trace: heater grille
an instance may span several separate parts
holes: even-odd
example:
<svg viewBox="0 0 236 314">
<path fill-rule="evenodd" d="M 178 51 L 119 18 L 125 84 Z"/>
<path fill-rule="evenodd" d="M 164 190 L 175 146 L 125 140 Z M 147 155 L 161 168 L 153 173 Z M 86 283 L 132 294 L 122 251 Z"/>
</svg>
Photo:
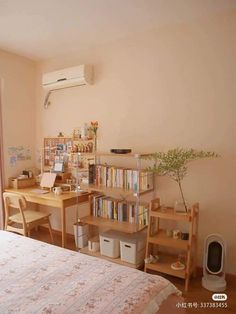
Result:
<svg viewBox="0 0 236 314">
<path fill-rule="evenodd" d="M 222 260 L 222 246 L 219 242 L 215 241 L 214 241 L 209 244 L 208 250 L 207 267 L 211 273 L 219 273 L 219 271 L 221 270 L 222 264 L 221 266 Z"/>
</svg>

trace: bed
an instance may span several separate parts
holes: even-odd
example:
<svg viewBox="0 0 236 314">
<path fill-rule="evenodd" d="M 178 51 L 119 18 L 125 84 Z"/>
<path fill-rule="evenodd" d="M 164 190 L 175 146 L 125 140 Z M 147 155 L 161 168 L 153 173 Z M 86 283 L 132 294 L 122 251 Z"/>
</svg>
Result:
<svg viewBox="0 0 236 314">
<path fill-rule="evenodd" d="M 147 274 L 141 271 L 115 264 L 104 260 L 78 253 L 5 231 L 0 231 L 0 314 L 17 313 L 54 313 L 58 314 L 63 313 L 110 313 L 157 313 L 163 303 L 164 313 L 173 313 L 173 308 L 176 308 L 176 302 L 181 302 L 180 293 L 175 286 L 165 279 L 159 276 Z"/>
</svg>

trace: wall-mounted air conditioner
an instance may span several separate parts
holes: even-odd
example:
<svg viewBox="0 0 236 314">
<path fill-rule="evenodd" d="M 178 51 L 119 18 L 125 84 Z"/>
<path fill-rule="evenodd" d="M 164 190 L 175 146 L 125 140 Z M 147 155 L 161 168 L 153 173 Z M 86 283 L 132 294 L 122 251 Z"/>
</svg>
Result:
<svg viewBox="0 0 236 314">
<path fill-rule="evenodd" d="M 42 79 L 42 84 L 44 89 L 48 90 L 48 93 L 45 100 L 44 107 L 47 108 L 49 104 L 48 99 L 50 95 L 51 92 L 55 90 L 62 89 L 70 87 L 92 84 L 93 74 L 92 70 L 93 70 L 91 65 L 79 65 L 81 66 L 77 66 L 68 68 L 43 74 Z"/>
<path fill-rule="evenodd" d="M 78 86 L 83 85 L 92 84 L 92 66 L 88 65 L 79 65 L 81 66 L 77 66 L 64 69 L 57 71 L 52 72 L 43 74 L 42 81 L 43 87 L 49 90 L 53 90 L 74 86 Z"/>
</svg>

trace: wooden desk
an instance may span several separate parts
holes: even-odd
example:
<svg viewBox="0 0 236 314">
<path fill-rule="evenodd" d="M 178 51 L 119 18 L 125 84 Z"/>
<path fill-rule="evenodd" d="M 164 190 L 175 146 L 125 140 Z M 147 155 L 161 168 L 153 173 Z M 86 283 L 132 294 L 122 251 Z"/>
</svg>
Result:
<svg viewBox="0 0 236 314">
<path fill-rule="evenodd" d="M 38 185 L 37 187 L 33 187 L 18 189 L 8 188 L 4 191 L 8 192 L 16 193 L 20 195 L 24 196 L 27 201 L 41 205 L 50 206 L 60 208 L 61 218 L 62 241 L 62 247 L 64 248 L 66 245 L 66 215 L 65 211 L 67 207 L 75 205 L 78 203 L 86 202 L 88 199 L 89 193 L 84 194 L 80 194 L 75 192 L 64 192 L 60 195 L 56 195 L 52 192 L 43 194 L 39 194 L 31 191 L 34 189 L 39 189 Z"/>
</svg>

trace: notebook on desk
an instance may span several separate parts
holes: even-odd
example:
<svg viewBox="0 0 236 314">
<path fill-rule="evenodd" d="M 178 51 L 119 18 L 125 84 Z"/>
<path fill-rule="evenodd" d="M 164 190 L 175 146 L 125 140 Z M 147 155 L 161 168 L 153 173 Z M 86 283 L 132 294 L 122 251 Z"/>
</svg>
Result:
<svg viewBox="0 0 236 314">
<path fill-rule="evenodd" d="M 32 189 L 31 192 L 38 194 L 45 194 L 51 192 L 49 190 L 41 189 L 37 188 L 39 189 Z"/>
</svg>

